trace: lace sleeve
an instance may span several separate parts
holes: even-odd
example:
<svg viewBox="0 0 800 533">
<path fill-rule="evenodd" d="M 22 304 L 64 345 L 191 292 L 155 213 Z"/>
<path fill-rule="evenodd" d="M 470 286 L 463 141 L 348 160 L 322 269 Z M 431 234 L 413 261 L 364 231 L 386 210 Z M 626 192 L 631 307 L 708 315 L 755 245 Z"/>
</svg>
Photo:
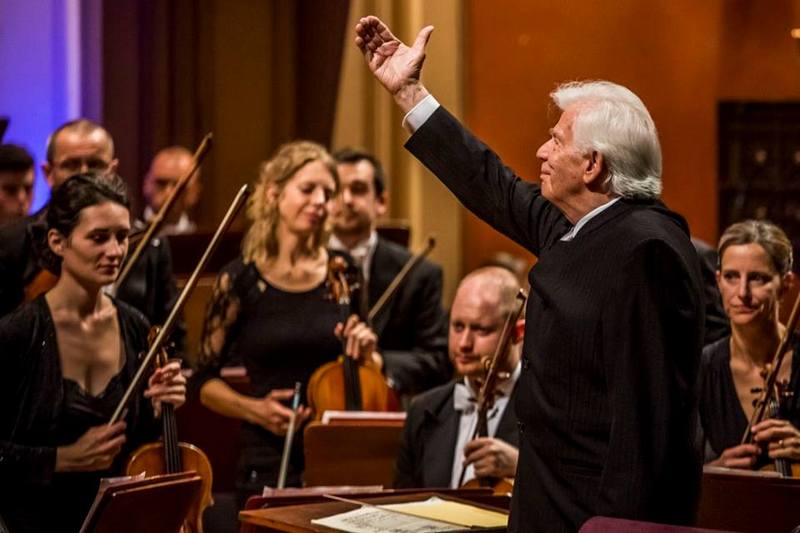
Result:
<svg viewBox="0 0 800 533">
<path fill-rule="evenodd" d="M 195 381 L 195 385 L 198 390 L 202 384 L 212 378 L 219 377 L 219 372 L 221 368 L 230 362 L 230 343 L 235 336 L 234 332 L 241 307 L 241 301 L 234 288 L 234 277 L 229 271 L 225 270 L 220 273 L 215 283 L 205 316 L 198 355 L 198 366 Z"/>
</svg>

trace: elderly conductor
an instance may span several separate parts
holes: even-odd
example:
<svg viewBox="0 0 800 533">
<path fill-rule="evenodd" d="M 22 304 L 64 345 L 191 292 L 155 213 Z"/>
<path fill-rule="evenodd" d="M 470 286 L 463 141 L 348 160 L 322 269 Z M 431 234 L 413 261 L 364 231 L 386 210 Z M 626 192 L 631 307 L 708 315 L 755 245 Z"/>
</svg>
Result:
<svg viewBox="0 0 800 533">
<path fill-rule="evenodd" d="M 438 104 L 419 80 L 432 27 L 423 28 L 411 48 L 400 42 L 380 20 L 371 16 L 359 20 L 356 40 L 372 72 L 406 114 L 404 122 L 413 133 L 405 147 L 432 171 L 471 211 L 539 257 L 530 274 L 531 289 L 516 405 L 520 434 L 520 453 L 509 527 L 511 531 L 573 531 L 594 514 L 671 523 L 691 523 L 699 492 L 700 461 L 694 445 L 697 407 L 696 384 L 704 319 L 698 263 L 684 219 L 660 203 L 661 153 L 655 126 L 642 101 L 630 90 L 609 82 L 568 83 L 559 87 L 550 96 L 563 113 L 536 154 L 541 162 L 540 185 L 524 181 Z"/>
</svg>

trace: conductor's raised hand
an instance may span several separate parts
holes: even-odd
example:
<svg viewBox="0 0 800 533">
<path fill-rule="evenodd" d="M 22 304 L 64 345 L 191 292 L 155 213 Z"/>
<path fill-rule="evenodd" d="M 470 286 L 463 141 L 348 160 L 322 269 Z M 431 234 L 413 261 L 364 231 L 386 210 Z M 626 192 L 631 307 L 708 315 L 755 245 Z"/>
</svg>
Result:
<svg viewBox="0 0 800 533">
<path fill-rule="evenodd" d="M 428 93 L 419 83 L 422 68 L 425 58 L 425 49 L 434 26 L 426 26 L 419 33 L 413 45 L 409 47 L 394 36 L 386 24 L 374 16 L 368 16 L 360 19 L 356 26 L 356 44 L 363 53 L 372 72 L 384 87 L 396 98 L 411 98 L 417 101 L 424 97 L 420 92 Z"/>
</svg>

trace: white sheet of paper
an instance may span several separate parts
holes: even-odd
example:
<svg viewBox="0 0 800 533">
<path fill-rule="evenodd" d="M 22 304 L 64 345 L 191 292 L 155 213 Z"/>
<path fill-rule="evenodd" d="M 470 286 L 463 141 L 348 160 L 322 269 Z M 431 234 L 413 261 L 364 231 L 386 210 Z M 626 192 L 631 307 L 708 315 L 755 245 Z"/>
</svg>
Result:
<svg viewBox="0 0 800 533">
<path fill-rule="evenodd" d="M 324 518 L 312 520 L 312 523 L 351 533 L 432 533 L 456 531 L 463 530 L 463 528 L 437 521 L 396 513 L 373 507 L 364 506 L 354 510 Z"/>
</svg>

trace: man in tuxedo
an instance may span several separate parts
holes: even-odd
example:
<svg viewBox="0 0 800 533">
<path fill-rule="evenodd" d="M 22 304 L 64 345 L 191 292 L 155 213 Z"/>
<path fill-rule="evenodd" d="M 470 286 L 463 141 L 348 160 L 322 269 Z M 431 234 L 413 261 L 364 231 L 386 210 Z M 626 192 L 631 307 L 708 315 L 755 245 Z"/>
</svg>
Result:
<svg viewBox="0 0 800 533">
<path fill-rule="evenodd" d="M 445 382 L 450 378 L 451 371 L 446 352 L 446 320 L 441 306 L 442 290 L 442 271 L 440 267 L 424 259 L 413 270 L 383 310 L 375 318 L 372 326 L 378 337 L 386 375 L 395 390 L 403 394 L 415 394 Z M 378 236 L 375 228 L 377 221 L 386 211 L 386 193 L 383 167 L 375 157 L 365 152 L 347 148 L 335 153 L 340 184 L 340 193 L 332 210 L 333 233 L 329 245 L 332 249 L 348 252 L 361 268 L 367 288 L 367 307 L 372 307 L 411 256 L 405 248 Z"/>
<path fill-rule="evenodd" d="M 119 162 L 114 156 L 114 145 L 112 137 L 101 125 L 86 119 L 79 119 L 63 124 L 52 133 L 47 141 L 46 160 L 41 167 L 51 189 L 58 187 L 73 175 L 87 172 L 114 173 Z M 0 229 L 0 316 L 9 313 L 26 299 L 26 288 L 35 285 L 35 280 L 48 276 L 46 266 L 40 263 L 37 246 L 44 246 L 46 206 L 37 213 Z M 153 239 L 135 266 L 125 284 L 118 289 L 117 297 L 140 310 L 152 324 L 162 324 L 177 300 L 178 291 L 172 272 L 170 252 L 165 239 Z M 172 338 L 180 345 L 184 334 L 181 325 Z"/>
<path fill-rule="evenodd" d="M 697 444 L 698 412 L 697 384 L 703 333 L 704 307 L 699 266 L 685 219 L 661 203 L 661 151 L 655 124 L 640 98 L 627 88 L 607 81 L 570 82 L 560 85 L 549 95 L 562 114 L 535 155 L 541 161 L 540 184 L 523 180 L 438 103 L 420 80 L 432 26 L 421 30 L 412 46 L 404 45 L 376 16 L 363 17 L 356 26 L 356 41 L 376 79 L 385 87 L 405 115 L 403 123 L 412 133 L 405 147 L 437 176 L 468 209 L 538 257 L 529 275 L 531 292 L 526 311 L 526 333 L 515 406 L 520 423 L 520 451 L 509 522 L 509 531 L 576 531 L 593 515 L 682 524 L 692 523 L 699 498 L 701 459 Z"/>
<path fill-rule="evenodd" d="M 515 311 L 519 286 L 517 279 L 510 271 L 500 267 L 484 267 L 467 275 L 459 285 L 450 312 L 448 345 L 449 355 L 458 376 L 457 380 L 437 387 L 415 398 L 412 402 L 407 415 L 401 448 L 397 458 L 395 484 L 399 488 L 420 487 L 455 488 L 476 477 L 506 478 L 514 476 L 517 464 L 519 434 L 512 400 L 520 370 L 520 351 L 522 336 L 522 323 L 513 325 L 513 334 L 499 367 L 505 375 L 499 383 L 493 408 L 488 413 L 488 437 L 472 438 L 477 422 L 475 402 L 484 372 L 484 363 L 495 353 L 508 317 Z"/>
</svg>

